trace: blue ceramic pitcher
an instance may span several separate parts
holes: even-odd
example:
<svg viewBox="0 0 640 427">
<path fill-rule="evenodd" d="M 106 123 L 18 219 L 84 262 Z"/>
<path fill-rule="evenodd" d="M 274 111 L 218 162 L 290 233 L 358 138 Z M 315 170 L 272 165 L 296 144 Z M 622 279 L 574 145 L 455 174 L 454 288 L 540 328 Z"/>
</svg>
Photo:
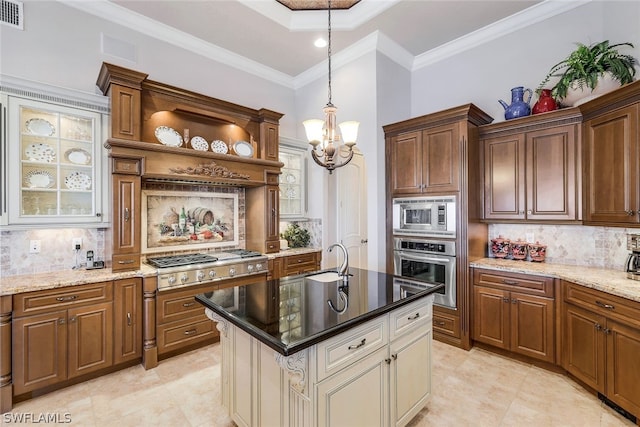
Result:
<svg viewBox="0 0 640 427">
<path fill-rule="evenodd" d="M 512 99 L 511 100 L 511 106 L 502 100 L 497 101 L 505 108 L 505 119 L 507 120 L 515 118 L 527 116 L 531 114 L 531 109 L 529 103 L 532 96 L 532 89 L 524 89 L 522 86 L 511 88 Z M 528 92 L 527 100 L 524 102 L 524 97 Z"/>
</svg>

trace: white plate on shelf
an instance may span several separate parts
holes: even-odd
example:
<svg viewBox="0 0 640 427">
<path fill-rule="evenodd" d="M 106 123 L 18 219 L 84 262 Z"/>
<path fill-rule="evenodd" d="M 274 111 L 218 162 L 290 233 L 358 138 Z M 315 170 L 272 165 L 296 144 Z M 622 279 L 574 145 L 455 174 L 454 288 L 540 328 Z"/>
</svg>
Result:
<svg viewBox="0 0 640 427">
<path fill-rule="evenodd" d="M 253 157 L 254 150 L 251 144 L 245 141 L 240 140 L 234 143 L 233 148 L 235 152 L 238 156 L 245 157 Z"/>
<path fill-rule="evenodd" d="M 92 181 L 90 176 L 82 172 L 73 172 L 67 176 L 66 176 L 65 180 L 65 184 L 68 189 L 75 190 L 87 190 L 91 188 L 91 183 Z"/>
<path fill-rule="evenodd" d="M 199 136 L 194 136 L 190 141 L 190 143 L 193 149 L 200 151 L 208 151 L 209 147 L 208 143 L 203 137 Z"/>
<path fill-rule="evenodd" d="M 31 118 L 26 123 L 26 128 L 28 132 L 34 135 L 43 136 L 52 136 L 55 132 L 55 127 L 48 121 L 44 119 L 40 118 Z"/>
<path fill-rule="evenodd" d="M 90 153 L 85 150 L 77 148 L 73 148 L 65 151 L 65 158 L 68 162 L 79 165 L 87 165 L 91 163 L 91 157 Z"/>
<path fill-rule="evenodd" d="M 163 144 L 167 146 L 174 147 L 179 147 L 183 144 L 183 139 L 181 135 L 175 130 L 169 127 L 165 126 L 160 126 L 155 129 L 155 135 L 158 140 Z"/>
<path fill-rule="evenodd" d="M 227 154 L 228 152 L 228 148 L 227 144 L 223 141 L 219 140 L 215 140 L 211 142 L 211 149 L 214 153 L 223 154 Z"/>
<path fill-rule="evenodd" d="M 31 161 L 43 162 L 50 163 L 54 161 L 56 153 L 54 148 L 51 145 L 43 143 L 38 143 L 36 144 L 31 144 L 25 148 L 25 153 L 26 157 Z"/>
<path fill-rule="evenodd" d="M 51 188 L 55 182 L 53 176 L 49 172 L 45 171 L 34 170 L 27 173 L 24 178 L 24 183 L 26 187 L 33 188 Z"/>
</svg>

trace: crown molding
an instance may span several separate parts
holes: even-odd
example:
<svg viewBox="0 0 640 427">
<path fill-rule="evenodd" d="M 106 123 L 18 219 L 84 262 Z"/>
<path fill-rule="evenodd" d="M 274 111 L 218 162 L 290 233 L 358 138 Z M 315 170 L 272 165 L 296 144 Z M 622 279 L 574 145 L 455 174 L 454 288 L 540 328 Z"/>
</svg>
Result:
<svg viewBox="0 0 640 427">
<path fill-rule="evenodd" d="M 410 71 L 414 71 L 554 16 L 584 5 L 593 0 L 546 0 L 520 12 L 493 23 L 421 54 L 414 56 L 386 35 L 377 30 L 339 52 L 332 54 L 332 63 L 338 68 L 376 49 Z M 291 89 L 297 89 L 325 75 L 327 68 L 326 60 L 295 76 L 286 74 L 260 63 L 161 23 L 106 0 L 79 1 L 75 0 L 56 0 L 61 3 L 118 24 L 151 37 L 190 51 L 196 54 Z M 243 4 L 282 24 L 293 31 L 310 30 L 314 24 L 324 30 L 326 26 L 326 11 L 301 11 L 294 13 L 279 3 L 261 0 L 238 0 Z M 383 11 L 383 6 L 389 7 L 400 0 L 381 1 L 377 0 L 363 0 L 347 11 L 339 10 L 336 20 L 344 19 L 349 22 L 342 29 L 354 28 Z M 332 27 L 336 27 L 332 16 Z M 317 23 L 313 24 L 313 19 L 318 19 Z"/>
<path fill-rule="evenodd" d="M 438 62 L 450 57 L 521 29 L 591 2 L 593 0 L 572 0 L 568 1 L 556 0 L 546 0 L 524 10 L 495 22 L 416 56 L 410 71 L 415 71 L 419 69 Z"/>
<path fill-rule="evenodd" d="M 106 0 L 79 1 L 75 0 L 56 0 L 61 3 L 118 24 L 151 37 L 190 51 L 201 56 L 257 76 L 292 89 L 292 77 L 265 65 L 198 38 L 172 27 L 154 20 Z"/>
</svg>

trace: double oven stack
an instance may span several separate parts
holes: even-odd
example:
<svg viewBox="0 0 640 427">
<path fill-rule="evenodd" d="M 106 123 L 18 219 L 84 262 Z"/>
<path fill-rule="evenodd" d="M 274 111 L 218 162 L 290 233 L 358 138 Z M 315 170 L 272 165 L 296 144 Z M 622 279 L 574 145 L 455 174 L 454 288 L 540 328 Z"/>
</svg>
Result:
<svg viewBox="0 0 640 427">
<path fill-rule="evenodd" d="M 446 285 L 440 293 L 436 293 L 434 303 L 438 305 L 453 309 L 457 309 L 456 296 L 456 196 L 425 196 L 423 197 L 397 198 L 392 200 L 393 248 L 394 274 L 427 282 Z"/>
</svg>

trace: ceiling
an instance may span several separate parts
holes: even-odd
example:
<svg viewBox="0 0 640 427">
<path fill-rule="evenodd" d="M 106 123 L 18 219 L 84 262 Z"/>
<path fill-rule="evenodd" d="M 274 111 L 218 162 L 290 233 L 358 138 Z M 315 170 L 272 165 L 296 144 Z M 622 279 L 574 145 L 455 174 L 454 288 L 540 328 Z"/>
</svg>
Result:
<svg viewBox="0 0 640 427">
<path fill-rule="evenodd" d="M 313 68 L 326 70 L 327 49 L 312 46 L 316 38 L 327 36 L 327 10 L 291 10 L 276 0 L 93 0 L 89 2 L 58 0 L 64 3 L 114 21 L 153 36 L 215 58 L 258 75 L 282 82 L 298 78 Z M 566 4 L 582 2 L 568 2 L 525 0 L 360 0 L 347 10 L 331 10 L 333 58 L 348 50 L 352 56 L 363 49 L 363 41 L 375 35 L 378 45 L 382 39 L 394 54 L 410 63 L 430 52 L 441 50 L 444 44 L 450 51 L 452 43 L 482 34 L 495 38 L 527 24 L 573 7 Z"/>
</svg>

